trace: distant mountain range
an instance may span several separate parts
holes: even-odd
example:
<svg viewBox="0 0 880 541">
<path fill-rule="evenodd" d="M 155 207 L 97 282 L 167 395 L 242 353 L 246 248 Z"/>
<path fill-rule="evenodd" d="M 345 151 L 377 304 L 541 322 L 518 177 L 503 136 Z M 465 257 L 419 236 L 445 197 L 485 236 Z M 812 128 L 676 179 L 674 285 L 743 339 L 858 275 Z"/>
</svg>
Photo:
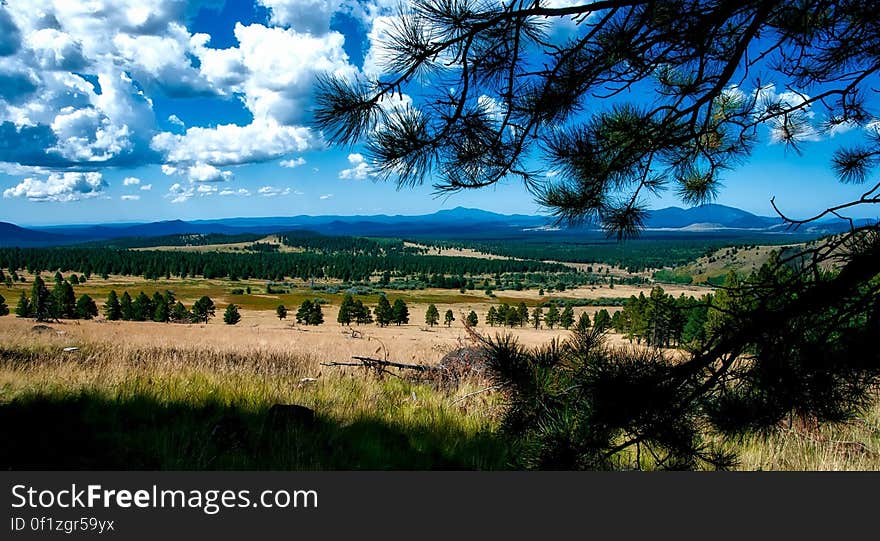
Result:
<svg viewBox="0 0 880 541">
<path fill-rule="evenodd" d="M 351 216 L 309 216 L 242 218 L 184 221 L 178 220 L 143 223 L 53 226 L 24 228 L 0 221 L 0 246 L 40 246 L 61 245 L 131 237 L 153 237 L 186 233 L 199 234 L 215 233 L 230 234 L 248 233 L 265 234 L 294 230 L 308 230 L 327 235 L 347 235 L 408 238 L 469 239 L 537 237 L 543 240 L 575 236 L 595 237 L 601 234 L 595 226 L 587 225 L 571 228 L 557 226 L 546 216 L 506 215 L 475 209 L 458 207 L 426 215 L 412 216 L 395 215 Z M 786 234 L 782 219 L 758 216 L 736 208 L 714 204 L 686 209 L 671 207 L 649 212 L 646 222 L 647 233 L 692 235 L 696 233 L 734 235 L 762 233 Z M 840 221 L 825 221 L 800 230 L 801 235 L 817 236 L 844 230 L 849 225 Z"/>
</svg>

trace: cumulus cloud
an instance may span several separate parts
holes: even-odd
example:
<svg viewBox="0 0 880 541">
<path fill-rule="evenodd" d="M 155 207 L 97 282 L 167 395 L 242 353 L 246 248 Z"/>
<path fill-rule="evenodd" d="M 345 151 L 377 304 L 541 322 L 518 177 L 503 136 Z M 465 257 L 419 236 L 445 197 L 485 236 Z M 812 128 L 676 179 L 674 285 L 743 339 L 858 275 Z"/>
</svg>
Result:
<svg viewBox="0 0 880 541">
<path fill-rule="evenodd" d="M 270 9 L 272 22 L 279 25 L 291 27 L 299 31 L 315 34 L 326 33 L 329 29 L 330 21 L 333 15 L 340 7 L 342 3 L 340 0 L 257 0 L 257 3 Z"/>
<path fill-rule="evenodd" d="M 7 10 L 4 5 L 0 5 L 0 57 L 7 56 L 14 54 L 18 51 L 21 45 L 21 34 L 18 27 Z"/>
<path fill-rule="evenodd" d="M 138 185 L 142 182 L 139 178 L 135 177 L 126 177 L 123 181 L 123 185 L 126 186 Z"/>
<path fill-rule="evenodd" d="M 344 180 L 364 180 L 373 175 L 372 168 L 361 154 L 357 153 L 351 153 L 347 158 L 351 168 L 340 170 L 338 177 Z"/>
<path fill-rule="evenodd" d="M 124 201 L 136 201 L 140 199 L 142 197 L 139 195 L 124 195 L 120 196 L 120 199 Z"/>
<path fill-rule="evenodd" d="M 295 168 L 302 165 L 306 164 L 306 160 L 302 157 L 298 157 L 294 159 L 284 160 L 279 163 L 280 167 L 291 168 Z"/>
<path fill-rule="evenodd" d="M 195 189 L 191 186 L 184 186 L 179 183 L 174 183 L 169 188 L 169 192 L 163 197 L 170 199 L 171 203 L 182 203 L 187 201 L 195 195 Z"/>
<path fill-rule="evenodd" d="M 103 195 L 107 183 L 100 172 L 65 172 L 63 173 L 52 173 L 44 180 L 33 178 L 26 178 L 14 187 L 4 190 L 3 194 L 4 198 L 12 198 L 19 197 L 38 202 L 68 202 L 91 198 Z"/>
<path fill-rule="evenodd" d="M 152 190 L 152 184 L 146 184 L 141 186 L 140 185 L 140 190 L 143 191 L 148 191 Z"/>
<path fill-rule="evenodd" d="M 181 128 L 185 128 L 185 123 L 176 115 L 174 114 L 170 114 L 167 119 L 169 123 L 173 125 Z"/>
</svg>

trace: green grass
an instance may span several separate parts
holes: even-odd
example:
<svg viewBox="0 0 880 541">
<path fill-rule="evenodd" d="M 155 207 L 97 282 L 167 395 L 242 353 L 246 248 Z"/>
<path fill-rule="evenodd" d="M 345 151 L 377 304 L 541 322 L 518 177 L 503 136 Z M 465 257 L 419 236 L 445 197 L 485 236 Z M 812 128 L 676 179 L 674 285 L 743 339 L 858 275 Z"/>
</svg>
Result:
<svg viewBox="0 0 880 541">
<path fill-rule="evenodd" d="M 304 374 L 314 373 L 313 361 L 272 353 L 195 352 L 182 349 L 131 350 L 93 345 L 63 359 L 49 349 L 20 347 L 0 349 L 0 442 L 0 467 L 15 469 L 273 469 L 277 470 L 352 469 L 498 469 L 508 466 L 508 447 L 494 434 L 495 419 L 488 413 L 497 409 L 497 397 L 482 397 L 478 407 L 453 403 L 455 398 L 474 388 L 472 383 L 453 389 L 442 389 L 431 383 L 406 381 L 395 377 L 380 378 L 360 373 L 333 372 L 306 386 L 300 382 Z M 266 412 L 275 403 L 304 405 L 316 411 L 315 424 L 274 424 Z"/>
</svg>

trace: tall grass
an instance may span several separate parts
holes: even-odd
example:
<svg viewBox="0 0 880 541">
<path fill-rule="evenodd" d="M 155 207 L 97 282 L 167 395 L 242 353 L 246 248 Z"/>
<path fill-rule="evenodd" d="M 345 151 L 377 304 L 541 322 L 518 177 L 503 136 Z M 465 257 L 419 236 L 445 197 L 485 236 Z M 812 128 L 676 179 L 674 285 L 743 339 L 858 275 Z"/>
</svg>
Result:
<svg viewBox="0 0 880 541">
<path fill-rule="evenodd" d="M 188 349 L 184 347 L 131 348 L 104 344 L 87 344 L 75 352 L 63 353 L 50 344 L 4 346 L 0 350 L 0 437 L 9 444 L 0 449 L 1 466 L 15 468 L 232 469 L 495 469 L 507 466 L 507 448 L 494 432 L 498 396 L 479 396 L 454 404 L 455 398 L 475 389 L 476 382 L 466 382 L 459 388 L 444 391 L 434 385 L 347 371 L 322 372 L 316 360 L 269 351 L 242 352 Z M 314 424 L 273 424 L 267 413 L 273 404 L 297 404 L 314 409 L 318 418 Z M 314 381 L 305 378 L 321 373 Z"/>
<path fill-rule="evenodd" d="M 475 378 L 450 387 L 355 370 L 322 367 L 317 357 L 273 347 L 249 350 L 222 342 L 190 346 L 129 344 L 122 335 L 113 343 L 106 338 L 80 342 L 78 351 L 63 352 L 69 335 L 10 332 L 0 336 L 0 467 L 16 469 L 417 469 L 502 469 L 515 463 L 511 450 L 497 432 L 504 405 L 504 395 L 490 391 L 462 398 L 489 385 Z M 810 428 L 783 427 L 769 435 L 748 437 L 732 443 L 745 470 L 880 470 L 880 407 L 878 403 L 861 418 L 845 424 Z M 315 424 L 274 423 L 268 413 L 273 404 L 298 404 L 316 411 Z"/>
</svg>

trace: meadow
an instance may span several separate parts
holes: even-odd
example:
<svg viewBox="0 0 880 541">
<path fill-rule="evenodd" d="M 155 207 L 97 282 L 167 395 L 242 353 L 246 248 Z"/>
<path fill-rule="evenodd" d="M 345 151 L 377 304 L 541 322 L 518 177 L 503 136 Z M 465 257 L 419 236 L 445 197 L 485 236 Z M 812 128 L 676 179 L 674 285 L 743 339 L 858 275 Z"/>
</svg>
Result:
<svg viewBox="0 0 880 541">
<path fill-rule="evenodd" d="M 321 362 L 346 360 L 352 353 L 399 359 L 409 350 L 414 357 L 438 359 L 451 350 L 470 345 L 460 330 L 444 328 L 449 340 L 434 343 L 390 341 L 386 346 L 371 328 L 366 337 L 352 338 L 334 324 L 334 332 L 313 343 L 301 339 L 310 332 L 269 325 L 265 328 L 125 322 L 83 321 L 37 326 L 31 321 L 8 316 L 0 318 L 0 432 L 0 462 L 5 468 L 74 469 L 501 469 L 516 468 L 515 453 L 498 429 L 505 405 L 505 394 L 479 373 L 452 384 L 351 368 L 330 368 Z M 733 444 L 740 455 L 741 470 L 880 470 L 880 406 L 876 405 L 862 417 L 849 423 L 818 428 L 794 424 L 762 436 L 751 436 Z M 269 413 L 274 404 L 299 404 L 316 412 L 314 423 L 280 422 Z M 527 329 L 515 329 L 514 333 L 526 337 Z"/>
</svg>

